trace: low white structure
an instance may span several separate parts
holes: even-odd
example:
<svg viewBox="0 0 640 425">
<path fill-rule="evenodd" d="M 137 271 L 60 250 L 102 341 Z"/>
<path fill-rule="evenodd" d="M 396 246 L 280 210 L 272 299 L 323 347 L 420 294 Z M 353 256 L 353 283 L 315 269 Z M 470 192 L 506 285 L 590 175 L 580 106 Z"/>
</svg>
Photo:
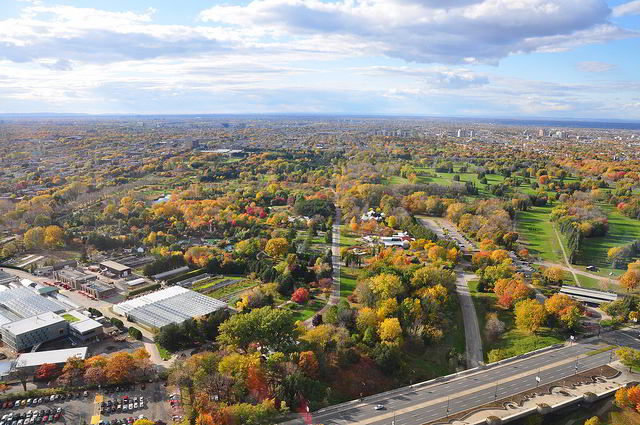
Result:
<svg viewBox="0 0 640 425">
<path fill-rule="evenodd" d="M 69 329 L 70 333 L 74 338 L 79 340 L 83 343 L 97 338 L 103 335 L 103 325 L 97 321 L 77 311 L 69 311 L 67 314 L 75 319 L 69 320 Z"/>
<path fill-rule="evenodd" d="M 65 363 L 69 358 L 74 357 L 85 360 L 87 356 L 88 347 L 79 347 L 77 348 L 54 350 L 30 353 L 26 353 L 19 355 L 14 365 L 14 369 L 27 369 L 33 371 L 40 366 L 44 364 L 55 364 L 60 365 Z"/>
</svg>

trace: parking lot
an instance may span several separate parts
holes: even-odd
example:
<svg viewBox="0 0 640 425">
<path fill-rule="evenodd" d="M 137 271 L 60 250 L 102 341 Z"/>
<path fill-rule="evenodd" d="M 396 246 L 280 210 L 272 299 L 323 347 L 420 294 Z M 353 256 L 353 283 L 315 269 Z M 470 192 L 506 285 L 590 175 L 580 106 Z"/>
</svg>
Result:
<svg viewBox="0 0 640 425">
<path fill-rule="evenodd" d="M 52 400 L 49 396 L 44 398 L 19 400 L 16 406 L 16 400 L 2 402 L 0 413 L 0 425 L 25 425 L 45 423 L 53 423 L 77 425 L 94 423 L 106 425 L 123 424 L 131 423 L 141 415 L 152 420 L 169 423 L 167 411 L 168 405 L 165 388 L 159 383 L 151 383 L 145 385 L 144 389 L 139 385 L 126 388 L 114 388 L 99 392 L 90 391 L 85 394 L 80 392 L 67 393 Z"/>
</svg>

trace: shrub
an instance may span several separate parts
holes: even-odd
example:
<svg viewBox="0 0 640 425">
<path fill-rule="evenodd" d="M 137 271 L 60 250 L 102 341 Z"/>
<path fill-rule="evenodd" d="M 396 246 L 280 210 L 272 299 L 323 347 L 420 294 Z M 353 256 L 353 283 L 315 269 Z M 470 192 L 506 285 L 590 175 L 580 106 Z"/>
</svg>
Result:
<svg viewBox="0 0 640 425">
<path fill-rule="evenodd" d="M 129 335 L 130 335 L 136 339 L 141 341 L 143 336 L 142 333 L 139 329 L 132 327 L 131 326 L 128 330 Z"/>
<path fill-rule="evenodd" d="M 304 288 L 298 288 L 293 294 L 291 298 L 291 300 L 297 303 L 301 304 L 307 302 L 309 298 L 309 293 L 308 289 Z"/>
<path fill-rule="evenodd" d="M 124 324 L 121 320 L 114 317 L 112 318 L 110 318 L 110 323 L 114 326 L 120 329 L 124 328 Z"/>
</svg>

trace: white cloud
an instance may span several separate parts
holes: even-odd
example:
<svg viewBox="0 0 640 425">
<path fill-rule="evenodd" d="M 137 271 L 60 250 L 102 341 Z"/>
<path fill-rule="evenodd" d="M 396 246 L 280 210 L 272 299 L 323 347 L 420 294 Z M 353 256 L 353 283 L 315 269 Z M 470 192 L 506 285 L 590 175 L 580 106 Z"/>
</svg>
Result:
<svg viewBox="0 0 640 425">
<path fill-rule="evenodd" d="M 619 5 L 613 8 L 613 16 L 618 17 L 629 15 L 640 15 L 640 0 L 635 0 L 630 2 Z"/>
<path fill-rule="evenodd" d="M 565 49 L 578 45 L 631 36 L 630 32 L 624 31 L 607 21 L 610 11 L 604 0 L 461 0 L 451 3 L 435 0 L 371 0 L 365 1 L 341 0 L 330 2 L 315 0 L 254 0 L 244 6 L 215 6 L 202 12 L 199 17 L 206 22 L 258 29 L 263 36 L 303 38 L 316 35 L 349 37 L 375 47 L 380 54 L 415 62 L 463 63 L 495 63 L 510 54 L 552 50 L 557 45 Z"/>
<path fill-rule="evenodd" d="M 583 61 L 585 62 L 580 62 L 576 64 L 577 69 L 584 72 L 588 72 L 597 73 L 606 72 L 617 68 L 616 64 L 605 63 L 607 62 L 593 61 Z"/>
</svg>

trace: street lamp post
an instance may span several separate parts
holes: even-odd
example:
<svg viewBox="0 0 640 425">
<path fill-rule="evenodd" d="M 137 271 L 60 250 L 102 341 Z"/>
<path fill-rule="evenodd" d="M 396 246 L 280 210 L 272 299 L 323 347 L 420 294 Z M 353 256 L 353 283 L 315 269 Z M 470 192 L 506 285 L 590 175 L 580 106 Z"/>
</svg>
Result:
<svg viewBox="0 0 640 425">
<path fill-rule="evenodd" d="M 578 370 L 578 362 L 579 358 L 577 355 L 576 359 L 575 368 L 575 373 L 577 376 Z"/>
<path fill-rule="evenodd" d="M 570 346 L 572 346 L 575 340 L 575 338 L 572 334 L 570 337 Z"/>
<path fill-rule="evenodd" d="M 495 387 L 494 399 L 497 399 L 498 385 L 499 382 L 497 380 Z"/>
<path fill-rule="evenodd" d="M 537 389 L 541 381 L 541 379 L 539 375 L 540 375 L 540 369 L 539 367 L 537 374 L 535 378 L 536 380 L 536 387 Z"/>
<path fill-rule="evenodd" d="M 450 407 L 450 398 L 448 395 L 447 400 L 447 418 L 449 417 Z"/>
</svg>

